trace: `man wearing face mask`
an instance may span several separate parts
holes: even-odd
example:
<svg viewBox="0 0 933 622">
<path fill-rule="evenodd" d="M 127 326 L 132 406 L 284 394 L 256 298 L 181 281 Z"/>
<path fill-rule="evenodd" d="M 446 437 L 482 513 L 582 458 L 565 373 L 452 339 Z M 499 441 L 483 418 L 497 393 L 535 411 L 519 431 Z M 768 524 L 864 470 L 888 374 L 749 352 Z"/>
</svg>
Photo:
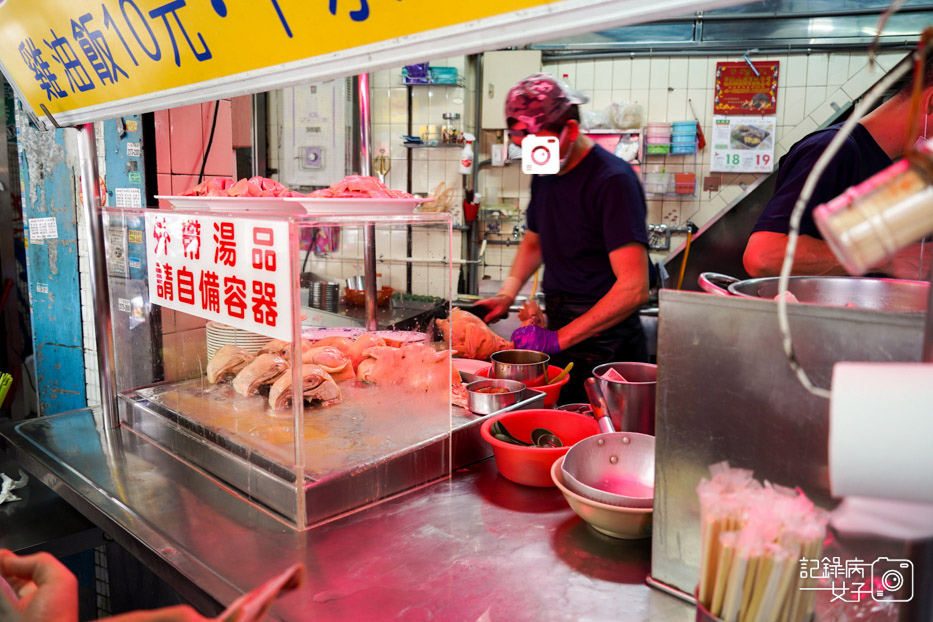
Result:
<svg viewBox="0 0 933 622">
<path fill-rule="evenodd" d="M 575 362 L 571 380 L 561 391 L 561 403 L 587 402 L 582 384 L 597 364 L 619 361 L 647 361 L 646 342 L 637 311 L 648 299 L 649 269 L 645 198 L 639 179 L 631 167 L 580 132 L 578 106 L 588 99 L 562 84 L 549 74 L 533 74 L 511 89 L 506 98 L 506 114 L 511 141 L 519 145 L 526 136 L 555 137 L 559 140 L 560 171 L 555 175 L 535 175 L 531 184 L 531 197 L 527 210 L 527 228 L 510 270 L 497 295 L 477 303 L 487 309 L 483 320 L 490 322 L 505 316 L 523 284 L 544 263 L 543 287 L 547 327 L 532 325 L 521 327 L 511 335 L 515 348 L 536 350 L 549 354 L 553 365 L 560 367 Z"/>
<path fill-rule="evenodd" d="M 911 121 L 909 113 L 913 76 L 911 71 L 894 96 L 863 117 L 824 171 L 803 214 L 792 271 L 793 275 L 842 275 L 846 273 L 816 227 L 812 215 L 815 207 L 832 199 L 886 168 L 904 155 L 905 139 Z M 780 162 L 775 192 L 759 218 L 748 241 L 743 260 L 746 271 L 753 277 L 779 276 L 784 257 L 791 213 L 808 175 L 841 126 L 837 124 L 811 134 L 792 146 Z M 872 269 L 874 275 L 917 280 L 925 278 L 933 250 L 928 243 L 924 253 L 918 243 L 902 251 L 887 263 Z M 921 135 L 918 139 L 933 136 L 933 61 L 928 59 L 925 69 L 924 84 L 919 113 Z"/>
</svg>

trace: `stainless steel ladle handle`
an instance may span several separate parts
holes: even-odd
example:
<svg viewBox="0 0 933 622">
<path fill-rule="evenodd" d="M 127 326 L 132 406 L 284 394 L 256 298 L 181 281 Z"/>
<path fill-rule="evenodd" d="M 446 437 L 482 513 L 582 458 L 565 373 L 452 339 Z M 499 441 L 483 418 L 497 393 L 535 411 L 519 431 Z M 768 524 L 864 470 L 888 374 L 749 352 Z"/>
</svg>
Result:
<svg viewBox="0 0 933 622">
<path fill-rule="evenodd" d="M 610 417 L 607 403 L 599 387 L 595 378 L 590 377 L 586 379 L 584 385 L 588 398 L 593 409 L 593 414 L 596 419 L 602 433 L 613 433 L 615 430 Z"/>
</svg>

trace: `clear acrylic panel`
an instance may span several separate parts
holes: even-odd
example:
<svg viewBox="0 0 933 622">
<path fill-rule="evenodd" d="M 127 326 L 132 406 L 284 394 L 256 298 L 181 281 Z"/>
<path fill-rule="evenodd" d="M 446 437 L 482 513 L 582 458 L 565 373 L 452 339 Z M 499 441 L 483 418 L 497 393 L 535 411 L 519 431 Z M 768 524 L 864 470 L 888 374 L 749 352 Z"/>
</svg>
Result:
<svg viewBox="0 0 933 622">
<path fill-rule="evenodd" d="M 297 204 L 278 203 L 258 209 L 214 209 L 209 203 L 184 210 L 104 208 L 120 422 L 180 458 L 203 469 L 244 499 L 298 529 L 451 473 L 451 385 L 456 379 L 448 348 L 432 319 L 449 315 L 451 295 L 451 221 L 447 214 L 377 213 L 372 215 L 329 213 L 318 203 L 312 216 Z M 407 296 L 417 259 L 410 256 L 410 236 L 425 235 L 438 254 L 428 271 L 434 296 Z M 367 249 L 375 260 L 378 286 L 375 329 L 367 329 L 365 297 L 357 288 L 365 281 Z"/>
</svg>

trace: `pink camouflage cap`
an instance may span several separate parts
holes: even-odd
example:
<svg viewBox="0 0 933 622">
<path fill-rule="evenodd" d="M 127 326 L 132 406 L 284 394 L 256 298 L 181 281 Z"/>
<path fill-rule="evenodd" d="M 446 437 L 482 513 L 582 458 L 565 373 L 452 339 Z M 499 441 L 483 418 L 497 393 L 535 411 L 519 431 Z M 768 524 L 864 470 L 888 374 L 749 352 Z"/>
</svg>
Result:
<svg viewBox="0 0 933 622">
<path fill-rule="evenodd" d="M 515 129 L 524 129 L 526 134 L 534 134 L 544 128 L 561 121 L 571 106 L 588 102 L 589 97 L 559 82 L 553 75 L 544 73 L 535 73 L 523 79 L 508 92 L 506 99 L 506 118 L 510 128 L 516 125 L 523 126 Z"/>
</svg>

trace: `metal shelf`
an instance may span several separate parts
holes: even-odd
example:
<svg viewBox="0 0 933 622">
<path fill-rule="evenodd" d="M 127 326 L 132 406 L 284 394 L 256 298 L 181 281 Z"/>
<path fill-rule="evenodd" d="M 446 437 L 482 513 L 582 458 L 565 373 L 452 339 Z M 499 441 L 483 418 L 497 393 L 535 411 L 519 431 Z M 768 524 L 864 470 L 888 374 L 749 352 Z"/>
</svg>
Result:
<svg viewBox="0 0 933 622">
<path fill-rule="evenodd" d="M 581 133 L 585 134 L 606 135 L 614 135 L 637 134 L 641 133 L 641 128 L 629 129 L 610 129 L 600 128 L 587 130 L 581 128 Z"/>
<path fill-rule="evenodd" d="M 402 82 L 402 86 L 415 87 L 464 87 L 464 82 L 462 77 L 458 77 L 457 83 L 414 83 Z"/>
<path fill-rule="evenodd" d="M 464 146 L 463 144 L 451 143 L 439 143 L 436 145 L 413 143 L 403 143 L 403 146 L 410 149 L 423 148 L 458 148 L 462 149 Z"/>
</svg>

